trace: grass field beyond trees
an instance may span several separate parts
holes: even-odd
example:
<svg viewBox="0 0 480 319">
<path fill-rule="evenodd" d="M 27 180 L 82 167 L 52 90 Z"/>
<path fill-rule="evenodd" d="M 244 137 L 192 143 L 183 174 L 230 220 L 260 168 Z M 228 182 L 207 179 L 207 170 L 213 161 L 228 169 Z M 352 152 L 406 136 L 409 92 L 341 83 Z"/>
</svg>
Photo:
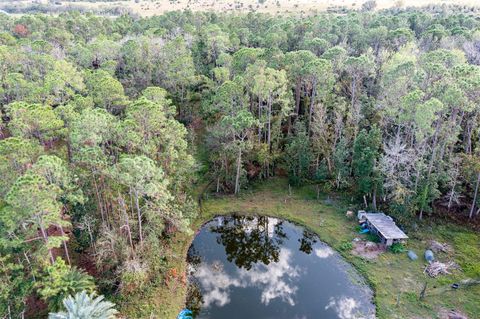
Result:
<svg viewBox="0 0 480 319">
<path fill-rule="evenodd" d="M 160 15 L 166 12 L 181 10 L 227 12 L 255 12 L 275 14 L 284 13 L 298 13 L 311 14 L 315 12 L 332 12 L 343 13 L 349 10 L 369 10 L 398 9 L 410 7 L 424 7 L 429 6 L 433 8 L 452 5 L 469 9 L 480 6 L 476 0 L 371 0 L 63 0 L 59 1 L 41 0 L 5 0 L 0 3 L 0 7 L 16 13 L 27 12 L 62 12 L 66 10 L 82 10 L 115 15 L 128 12 L 144 16 Z"/>
</svg>

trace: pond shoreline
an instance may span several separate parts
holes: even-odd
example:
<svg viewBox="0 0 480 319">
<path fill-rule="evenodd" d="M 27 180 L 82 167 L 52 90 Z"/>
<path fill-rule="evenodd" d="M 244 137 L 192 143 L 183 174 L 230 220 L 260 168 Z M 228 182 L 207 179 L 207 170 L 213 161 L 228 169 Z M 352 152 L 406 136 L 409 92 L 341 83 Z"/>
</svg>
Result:
<svg viewBox="0 0 480 319">
<path fill-rule="evenodd" d="M 298 219 L 297 220 L 293 219 L 285 218 L 284 216 L 271 214 L 267 213 L 257 212 L 253 213 L 237 211 L 229 211 L 231 212 L 219 213 L 215 213 L 207 218 L 210 219 L 204 220 L 201 225 L 195 228 L 195 234 L 199 231 L 206 225 L 214 219 L 218 217 L 231 216 L 246 216 L 259 217 L 278 218 L 304 228 L 310 232 L 316 235 L 322 242 L 326 244 L 343 258 L 343 260 L 354 268 L 372 291 L 372 303 L 377 307 L 375 300 L 376 291 L 372 281 L 369 280 L 368 273 L 364 271 L 364 269 L 360 267 L 357 267 L 355 263 L 350 262 L 352 255 L 345 251 L 333 246 L 322 238 L 321 234 L 316 231 L 306 223 Z M 185 256 L 188 252 L 188 250 L 192 243 L 195 238 L 195 235 L 191 239 L 190 244 L 188 244 Z"/>
<path fill-rule="evenodd" d="M 433 279 L 423 275 L 424 261 L 420 259 L 412 263 L 404 254 L 383 253 L 377 260 L 365 260 L 341 249 L 341 245 L 361 236 L 355 232 L 356 221 L 345 217 L 346 210 L 354 207 L 341 199 L 325 204 L 326 193 L 320 200 L 316 200 L 316 191 L 311 187 L 305 187 L 288 192 L 288 185 L 285 179 L 273 179 L 266 182 L 256 184 L 238 196 L 225 195 L 203 200 L 199 214 L 191 224 L 192 234 L 180 234 L 174 238 L 171 249 L 177 257 L 169 263 L 181 273 L 186 270 L 186 258 L 188 250 L 198 230 L 214 217 L 234 214 L 266 216 L 280 218 L 299 225 L 318 235 L 320 239 L 341 255 L 364 279 L 372 291 L 377 318 L 411 318 L 415 317 L 434 318 L 441 310 L 454 308 L 460 310 L 474 318 L 474 314 L 480 313 L 480 306 L 475 298 L 480 292 L 480 287 L 474 287 L 469 290 L 457 291 L 453 293 L 438 293 L 433 287 L 442 287 L 467 276 L 460 272 L 450 276 Z M 153 314 L 162 314 L 159 318 L 175 319 L 176 315 L 186 305 L 187 289 L 185 284 L 174 291 L 160 284 L 138 299 L 134 296 L 122 305 L 122 312 L 134 318 L 148 318 Z M 425 247 L 425 238 L 445 241 L 458 237 L 472 241 L 477 240 L 480 236 L 464 228 L 451 226 L 447 227 L 431 225 L 415 232 L 407 244 L 408 249 L 413 249 L 418 252 Z M 480 249 L 456 256 L 468 264 L 477 263 Z M 424 283 L 428 282 L 430 288 L 424 302 L 417 299 Z M 450 243 L 455 247 L 461 250 L 461 242 Z M 149 308 L 140 307 L 149 301 Z"/>
<path fill-rule="evenodd" d="M 302 224 L 269 214 L 245 214 L 241 212 L 217 214 L 201 226 L 197 233 L 188 253 L 190 265 L 195 271 L 188 275 L 190 284 L 198 283 L 195 296 L 203 295 L 206 299 L 209 317 L 216 318 L 224 318 L 225 312 L 245 316 L 257 315 L 261 318 L 281 309 L 282 317 L 289 318 L 298 315 L 314 318 L 318 315 L 329 317 L 335 313 L 338 315 L 349 306 L 349 318 L 354 312 L 363 318 L 375 318 L 375 308 L 373 291 L 364 277 L 336 250 L 322 240 L 318 234 Z M 204 313 L 196 300 L 189 308 Z M 221 278 L 229 283 L 226 287 L 224 283 L 218 285 L 215 278 Z M 261 301 L 251 295 L 252 289 L 261 297 Z M 248 298 L 249 311 L 242 308 Z M 269 297 L 264 301 L 265 288 L 269 291 Z M 265 275 L 271 271 L 275 276 Z M 250 292 L 245 295 L 245 287 Z M 270 300 L 275 306 L 268 305 Z M 274 293 L 272 289 L 280 289 Z M 244 301 L 239 303 L 236 298 Z"/>
<path fill-rule="evenodd" d="M 219 198 L 203 200 L 199 197 L 200 212 L 193 223 L 191 228 L 194 230 L 194 234 L 189 237 L 183 250 L 183 254 L 185 257 L 185 265 L 182 266 L 182 270 L 186 268 L 186 257 L 189 249 L 196 235 L 200 230 L 203 227 L 213 219 L 217 217 L 233 215 L 248 216 L 262 216 L 276 218 L 281 218 L 296 225 L 300 226 L 317 235 L 320 239 L 320 240 L 328 245 L 343 258 L 345 262 L 352 266 L 358 273 L 372 291 L 372 303 L 375 307 L 375 312 L 378 313 L 378 305 L 376 301 L 376 287 L 363 267 L 358 267 L 358 264 L 351 262 L 351 255 L 339 249 L 324 239 L 322 237 L 311 225 L 298 218 L 285 217 L 284 215 L 260 211 L 253 212 L 248 210 L 242 211 L 215 211 L 204 207 L 209 207 L 209 204 L 218 200 L 224 200 L 229 198 L 234 199 L 239 199 L 233 195 L 221 195 Z M 179 307 L 178 312 L 187 304 L 187 294 L 185 291 L 184 298 L 184 304 Z"/>
</svg>

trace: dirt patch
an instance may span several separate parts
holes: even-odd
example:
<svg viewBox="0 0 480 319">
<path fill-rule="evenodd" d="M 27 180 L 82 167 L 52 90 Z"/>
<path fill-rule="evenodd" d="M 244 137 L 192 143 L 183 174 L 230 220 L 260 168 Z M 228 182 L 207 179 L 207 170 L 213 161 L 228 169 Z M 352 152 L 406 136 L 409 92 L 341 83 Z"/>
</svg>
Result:
<svg viewBox="0 0 480 319">
<path fill-rule="evenodd" d="M 468 319 L 468 317 L 464 314 L 460 312 L 455 310 L 441 309 L 439 313 L 439 318 L 442 319 Z"/>
<path fill-rule="evenodd" d="M 32 294 L 32 295 L 28 296 L 26 302 L 25 318 L 46 318 L 48 315 L 48 311 L 47 304 L 36 295 Z"/>
<path fill-rule="evenodd" d="M 429 243 L 429 247 L 433 252 L 437 253 L 442 252 L 448 254 L 452 254 L 454 250 L 453 250 L 452 246 L 446 243 L 441 243 L 437 241 L 433 240 L 432 239 Z"/>
<path fill-rule="evenodd" d="M 384 245 L 378 244 L 373 242 L 360 240 L 361 241 L 354 241 L 353 244 L 352 254 L 367 259 L 376 259 L 378 256 L 386 251 Z"/>
</svg>

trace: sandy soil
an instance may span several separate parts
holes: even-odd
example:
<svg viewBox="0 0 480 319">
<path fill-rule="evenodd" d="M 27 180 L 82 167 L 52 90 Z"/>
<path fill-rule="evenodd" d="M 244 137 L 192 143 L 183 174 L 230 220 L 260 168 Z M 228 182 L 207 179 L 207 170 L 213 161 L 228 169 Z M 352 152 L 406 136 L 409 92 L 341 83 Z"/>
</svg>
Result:
<svg viewBox="0 0 480 319">
<path fill-rule="evenodd" d="M 362 241 L 353 242 L 353 248 L 351 252 L 355 255 L 366 259 L 376 259 L 378 256 L 386 251 L 384 246 L 372 242 L 366 241 L 360 240 Z"/>
</svg>

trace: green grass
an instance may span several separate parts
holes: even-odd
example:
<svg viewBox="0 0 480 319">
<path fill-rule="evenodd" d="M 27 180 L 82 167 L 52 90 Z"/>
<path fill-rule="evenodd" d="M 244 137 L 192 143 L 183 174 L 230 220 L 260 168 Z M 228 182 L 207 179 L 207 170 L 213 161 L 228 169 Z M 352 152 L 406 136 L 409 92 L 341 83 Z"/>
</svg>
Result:
<svg viewBox="0 0 480 319">
<path fill-rule="evenodd" d="M 367 261 L 353 255 L 345 248 L 347 243 L 359 236 L 355 229 L 356 221 L 345 218 L 345 211 L 356 207 L 340 199 L 325 201 L 326 195 L 317 200 L 315 188 L 311 187 L 293 188 L 290 196 L 286 179 L 273 179 L 266 182 L 256 184 L 243 191 L 240 196 L 212 196 L 204 201 L 198 216 L 191 227 L 196 230 L 205 222 L 218 215 L 235 213 L 267 215 L 283 218 L 301 224 L 318 234 L 320 239 L 334 248 L 364 276 L 374 291 L 378 318 L 437 318 L 438 311 L 442 308 L 455 309 L 462 311 L 473 318 L 480 312 L 480 304 L 477 299 L 480 294 L 480 286 L 454 290 L 449 289 L 450 285 L 463 279 L 480 277 L 480 235 L 461 227 L 452 225 L 421 225 L 419 230 L 411 233 L 406 248 L 414 250 L 419 256 L 418 261 L 411 261 L 407 258 L 406 253 L 396 254 L 389 252 L 382 254 L 377 260 Z M 123 313 L 133 318 L 174 318 L 185 303 L 186 284 L 180 283 L 171 289 L 160 284 L 143 292 L 141 296 L 130 296 L 121 303 Z M 423 253 L 427 246 L 428 241 L 433 239 L 451 244 L 456 251 L 452 257 L 463 269 L 451 275 L 433 279 L 426 276 L 423 272 L 425 265 Z M 174 239 L 171 248 L 176 257 L 170 263 L 180 272 L 185 271 L 185 260 L 186 252 L 194 236 L 181 234 Z M 425 299 L 419 301 L 419 294 L 425 282 L 427 282 L 427 290 Z M 448 257 L 440 255 L 440 259 Z"/>
</svg>

